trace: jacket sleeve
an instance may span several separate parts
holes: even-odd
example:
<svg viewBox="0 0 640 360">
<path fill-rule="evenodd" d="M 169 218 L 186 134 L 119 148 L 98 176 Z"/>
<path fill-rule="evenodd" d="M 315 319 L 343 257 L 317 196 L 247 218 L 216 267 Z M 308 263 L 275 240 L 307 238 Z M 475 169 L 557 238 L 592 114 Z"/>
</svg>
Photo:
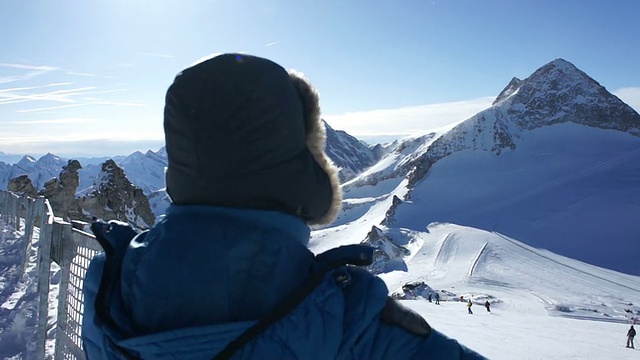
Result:
<svg viewBox="0 0 640 360">
<path fill-rule="evenodd" d="M 83 289 L 84 301 L 84 308 L 82 324 L 82 343 L 87 359 L 93 360 L 98 359 L 103 359 L 104 337 L 95 313 L 95 301 L 100 284 L 104 265 L 105 258 L 104 254 L 99 254 L 93 258 L 87 271 L 85 276 Z"/>
</svg>

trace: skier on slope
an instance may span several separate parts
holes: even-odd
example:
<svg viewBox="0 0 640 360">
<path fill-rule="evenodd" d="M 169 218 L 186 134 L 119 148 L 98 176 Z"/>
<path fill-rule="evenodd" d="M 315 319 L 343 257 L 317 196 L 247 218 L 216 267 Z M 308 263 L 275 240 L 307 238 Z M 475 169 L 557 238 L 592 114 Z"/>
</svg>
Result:
<svg viewBox="0 0 640 360">
<path fill-rule="evenodd" d="M 629 348 L 634 348 L 634 338 L 636 334 L 636 330 L 635 330 L 633 325 L 631 325 L 630 328 L 627 333 L 627 343 L 626 347 Z"/>
<path fill-rule="evenodd" d="M 473 314 L 472 310 L 471 308 L 473 304 L 470 298 L 467 303 L 468 314 Z"/>
<path fill-rule="evenodd" d="M 311 225 L 331 224 L 341 207 L 341 192 L 336 169 L 324 152 L 326 137 L 315 89 L 305 79 L 268 60 L 243 54 L 222 54 L 192 66 L 178 74 L 167 93 L 164 122 L 167 155 L 166 190 L 172 201 L 164 217 L 148 231 L 137 234 L 131 228 L 116 222 L 92 224 L 92 230 L 106 251 L 92 260 L 84 282 L 85 305 L 82 340 L 88 359 L 177 358 L 291 359 L 380 358 L 393 354 L 394 359 L 482 359 L 483 357 L 430 327 L 424 319 L 389 297 L 383 280 L 364 270 L 347 264 L 366 265 L 372 261 L 373 248 L 357 244 L 333 249 L 316 256 L 307 249 Z"/>
</svg>

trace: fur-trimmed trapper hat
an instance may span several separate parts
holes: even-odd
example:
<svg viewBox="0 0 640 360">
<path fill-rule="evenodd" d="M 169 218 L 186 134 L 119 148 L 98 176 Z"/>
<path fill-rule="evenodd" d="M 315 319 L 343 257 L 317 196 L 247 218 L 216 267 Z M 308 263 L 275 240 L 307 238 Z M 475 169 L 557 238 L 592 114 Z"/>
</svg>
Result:
<svg viewBox="0 0 640 360">
<path fill-rule="evenodd" d="M 339 212 L 342 198 L 336 168 L 324 152 L 326 139 L 325 126 L 320 117 L 318 94 L 312 85 L 298 73 L 289 72 L 270 60 L 242 54 L 223 54 L 199 63 L 179 73 L 167 92 L 164 116 L 164 125 L 168 165 L 166 176 L 167 191 L 173 202 L 180 205 L 195 204 L 280 211 L 300 217 L 309 225 L 325 225 L 333 221 Z"/>
</svg>

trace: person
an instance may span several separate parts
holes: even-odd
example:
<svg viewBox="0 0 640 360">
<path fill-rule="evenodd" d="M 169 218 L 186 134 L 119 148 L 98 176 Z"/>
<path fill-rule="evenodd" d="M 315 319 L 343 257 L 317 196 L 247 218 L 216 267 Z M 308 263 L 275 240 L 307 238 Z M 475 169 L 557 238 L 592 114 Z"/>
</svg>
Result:
<svg viewBox="0 0 640 360">
<path fill-rule="evenodd" d="M 431 304 L 432 300 L 432 294 L 433 293 L 429 292 L 428 299 L 428 300 Z"/>
<path fill-rule="evenodd" d="M 435 304 L 438 305 L 441 303 L 439 302 L 440 296 L 438 292 L 436 290 L 435 295 Z"/>
<path fill-rule="evenodd" d="M 83 348 L 89 360 L 174 358 L 179 359 L 291 359 L 380 358 L 393 353 L 395 358 L 431 358 L 480 359 L 484 357 L 431 327 L 426 320 L 390 297 L 384 281 L 362 268 L 372 262 L 373 248 L 363 245 L 343 246 L 315 255 L 307 248 L 311 226 L 330 224 L 337 216 L 342 202 L 337 170 L 324 151 L 326 136 L 315 88 L 299 73 L 289 72 L 268 59 L 242 54 L 222 54 L 196 64 L 179 73 L 167 91 L 164 115 L 164 125 L 168 166 L 166 170 L 166 191 L 172 201 L 165 214 L 150 230 L 139 233 L 122 223 L 94 221 L 90 227 L 105 251 L 91 261 L 84 283 L 85 306 L 82 331 Z"/>
<path fill-rule="evenodd" d="M 484 305 L 485 305 L 487 312 L 491 312 L 490 307 L 491 305 L 489 301 L 487 300 Z"/>
<path fill-rule="evenodd" d="M 473 304 L 470 298 L 467 303 L 468 313 L 469 314 L 473 314 L 472 310 L 471 308 Z"/>
<path fill-rule="evenodd" d="M 631 325 L 630 328 L 627 333 L 627 342 L 626 347 L 629 348 L 634 348 L 634 338 L 636 334 L 636 332 L 633 325 Z"/>
</svg>

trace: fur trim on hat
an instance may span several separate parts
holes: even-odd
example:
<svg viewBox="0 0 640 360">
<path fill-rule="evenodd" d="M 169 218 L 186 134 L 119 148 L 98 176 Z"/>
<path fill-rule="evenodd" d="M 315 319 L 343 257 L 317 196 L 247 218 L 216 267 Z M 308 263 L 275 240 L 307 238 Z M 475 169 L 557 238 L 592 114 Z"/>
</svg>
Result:
<svg viewBox="0 0 640 360">
<path fill-rule="evenodd" d="M 342 189 L 341 191 L 338 175 L 338 170 L 329 157 L 325 154 L 326 138 L 326 128 L 320 116 L 319 97 L 317 92 L 313 85 L 305 79 L 301 73 L 294 71 L 289 71 L 289 76 L 300 99 L 303 107 L 303 114 L 305 122 L 306 140 L 306 145 L 316 161 L 327 174 L 331 183 L 332 191 L 332 200 L 330 208 L 323 217 L 309 221 L 307 225 L 327 225 L 334 221 L 340 211 L 342 204 Z"/>
</svg>

